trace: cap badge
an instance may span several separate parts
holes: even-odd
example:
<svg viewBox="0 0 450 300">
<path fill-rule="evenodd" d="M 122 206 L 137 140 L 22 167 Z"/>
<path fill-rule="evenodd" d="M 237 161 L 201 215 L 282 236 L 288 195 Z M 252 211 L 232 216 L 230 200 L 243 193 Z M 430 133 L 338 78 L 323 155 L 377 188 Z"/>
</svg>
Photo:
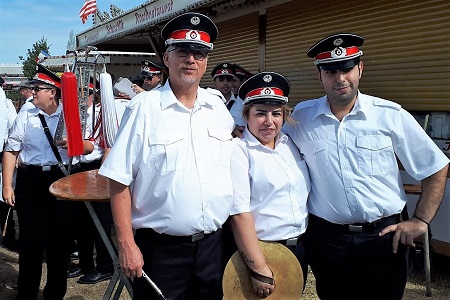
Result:
<svg viewBox="0 0 450 300">
<path fill-rule="evenodd" d="M 221 74 L 228 74 L 229 73 L 228 70 L 224 69 L 225 70 L 221 70 Z"/>
<path fill-rule="evenodd" d="M 200 18 L 197 16 L 193 16 L 195 17 L 192 17 L 190 21 L 192 23 L 190 24 L 197 25 L 200 23 Z"/>
<path fill-rule="evenodd" d="M 263 81 L 267 83 L 271 82 L 272 80 L 272 76 L 270 75 L 266 75 L 263 77 Z"/>
<path fill-rule="evenodd" d="M 343 43 L 343 39 L 342 38 L 338 38 L 334 40 L 333 43 L 335 46 L 339 46 Z"/>
<path fill-rule="evenodd" d="M 186 39 L 199 40 L 200 38 L 200 37 L 199 33 L 195 30 L 191 30 L 186 33 Z"/>
<path fill-rule="evenodd" d="M 264 88 L 261 93 L 262 94 L 267 95 L 274 94 L 274 93 L 271 88 Z"/>
<path fill-rule="evenodd" d="M 334 49 L 331 53 L 331 55 L 333 58 L 342 57 L 346 56 L 346 49 L 344 48 L 338 47 Z"/>
<path fill-rule="evenodd" d="M 224 68 L 228 67 L 228 66 L 225 62 L 223 65 Z"/>
</svg>

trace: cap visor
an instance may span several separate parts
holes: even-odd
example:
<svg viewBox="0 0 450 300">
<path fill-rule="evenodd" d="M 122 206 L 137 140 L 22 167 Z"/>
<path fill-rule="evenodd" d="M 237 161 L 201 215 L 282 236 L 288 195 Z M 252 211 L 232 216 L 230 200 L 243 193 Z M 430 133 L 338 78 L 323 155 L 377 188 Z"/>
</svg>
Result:
<svg viewBox="0 0 450 300">
<path fill-rule="evenodd" d="M 359 63 L 359 59 L 350 59 L 352 60 L 347 60 L 343 61 L 328 63 L 319 65 L 320 69 L 324 70 L 325 71 L 332 71 L 339 70 L 350 69 L 352 68 Z"/>
<path fill-rule="evenodd" d="M 201 51 L 206 51 L 210 52 L 211 50 L 210 48 L 204 45 L 190 42 L 175 42 L 171 45 L 181 48 L 184 48 L 189 49 Z"/>
</svg>

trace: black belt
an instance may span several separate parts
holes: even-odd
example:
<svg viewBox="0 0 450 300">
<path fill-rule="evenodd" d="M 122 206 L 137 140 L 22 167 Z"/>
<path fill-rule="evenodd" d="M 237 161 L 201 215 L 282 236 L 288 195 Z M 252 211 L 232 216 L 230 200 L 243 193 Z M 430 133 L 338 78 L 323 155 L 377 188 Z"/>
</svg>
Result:
<svg viewBox="0 0 450 300">
<path fill-rule="evenodd" d="M 157 232 L 150 228 L 143 228 L 135 230 L 137 234 L 144 234 L 149 238 L 155 241 L 159 242 L 172 244 L 183 243 L 193 243 L 204 239 L 218 232 L 220 229 L 216 231 L 206 234 L 204 232 L 200 232 L 192 235 L 186 236 L 177 236 L 157 233 Z"/>
<path fill-rule="evenodd" d="M 294 246 L 298 244 L 301 240 L 302 239 L 302 235 L 300 235 L 296 237 L 283 240 L 276 241 L 274 242 L 279 243 L 285 246 Z"/>
<path fill-rule="evenodd" d="M 29 171 L 38 172 L 53 172 L 57 170 L 61 171 L 61 170 L 57 164 L 55 165 L 37 166 L 39 165 L 30 165 L 20 164 L 19 167 L 21 169 Z M 79 164 L 76 164 L 72 165 L 72 170 L 77 169 L 79 166 Z M 64 166 L 67 170 L 67 165 L 65 165 Z"/>
<path fill-rule="evenodd" d="M 400 222 L 400 214 L 396 214 L 388 217 L 385 217 L 371 223 L 366 223 L 344 224 L 338 224 L 332 223 L 326 220 L 311 214 L 309 214 L 309 225 L 315 224 L 324 228 L 328 230 L 343 233 L 373 233 L 390 225 L 392 225 Z"/>
</svg>

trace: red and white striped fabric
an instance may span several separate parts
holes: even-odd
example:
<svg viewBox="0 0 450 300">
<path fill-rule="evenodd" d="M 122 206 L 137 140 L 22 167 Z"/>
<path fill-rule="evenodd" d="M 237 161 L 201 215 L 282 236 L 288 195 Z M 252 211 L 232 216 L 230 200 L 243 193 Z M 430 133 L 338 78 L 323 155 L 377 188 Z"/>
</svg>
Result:
<svg viewBox="0 0 450 300">
<path fill-rule="evenodd" d="M 81 19 L 83 24 L 85 23 L 89 15 L 93 14 L 96 12 L 97 8 L 96 0 L 85 0 L 85 2 L 80 11 L 79 15 Z"/>
</svg>

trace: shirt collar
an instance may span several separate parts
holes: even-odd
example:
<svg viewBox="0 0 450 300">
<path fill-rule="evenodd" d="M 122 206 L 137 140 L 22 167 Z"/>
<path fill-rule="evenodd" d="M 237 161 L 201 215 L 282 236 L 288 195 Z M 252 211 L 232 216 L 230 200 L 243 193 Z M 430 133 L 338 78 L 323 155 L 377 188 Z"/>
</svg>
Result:
<svg viewBox="0 0 450 300">
<path fill-rule="evenodd" d="M 174 104 L 178 104 L 178 101 L 171 88 L 168 79 L 167 82 L 162 87 L 157 90 L 161 92 L 161 109 L 163 110 Z M 204 89 L 198 87 L 197 93 L 197 97 L 196 102 L 201 106 L 209 106 L 216 107 L 217 103 L 213 101 L 211 101 L 211 94 Z"/>
<path fill-rule="evenodd" d="M 367 95 L 363 94 L 359 91 L 358 92 L 358 93 L 356 101 L 354 106 L 350 114 L 354 115 L 360 112 L 361 112 L 365 117 L 372 106 L 370 101 L 367 101 L 368 99 Z M 315 111 L 312 117 L 312 119 L 314 119 L 321 115 L 329 116 L 329 117 L 333 116 L 331 109 L 327 100 L 327 96 L 326 95 L 316 100 L 319 102 L 318 103 L 315 107 Z"/>
</svg>

